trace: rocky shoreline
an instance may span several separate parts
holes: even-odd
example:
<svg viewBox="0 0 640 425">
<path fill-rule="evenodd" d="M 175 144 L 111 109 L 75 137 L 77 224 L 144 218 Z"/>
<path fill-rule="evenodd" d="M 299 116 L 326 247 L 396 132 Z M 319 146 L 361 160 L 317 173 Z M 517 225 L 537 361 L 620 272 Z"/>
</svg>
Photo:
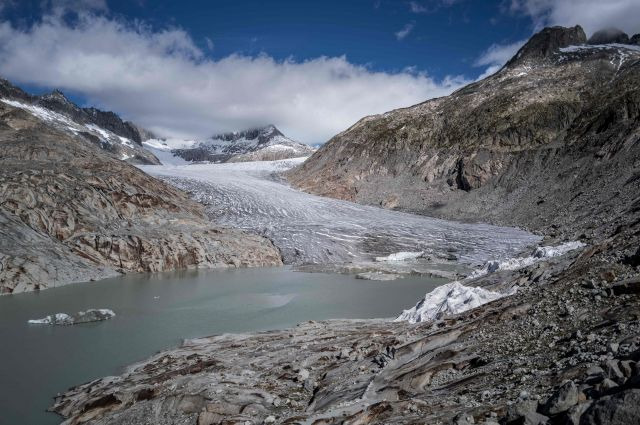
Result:
<svg viewBox="0 0 640 425">
<path fill-rule="evenodd" d="M 608 408 L 616 418 L 638 394 L 637 362 L 640 355 L 640 279 L 635 271 L 611 260 L 611 247 L 618 248 L 622 240 L 618 238 L 514 271 L 499 271 L 476 279 L 470 284 L 496 290 L 519 286 L 517 293 L 463 313 L 414 325 L 403 322 L 375 321 L 336 321 L 303 323 L 292 329 L 244 335 L 224 335 L 187 341 L 180 348 L 166 351 L 128 369 L 126 373 L 81 385 L 58 397 L 52 410 L 67 418 L 65 424 L 157 424 L 196 423 L 200 425 L 260 423 L 366 424 L 459 423 L 547 423 L 541 415 L 566 424 L 565 416 L 599 417 Z M 628 417 L 638 418 L 637 403 L 634 408 Z M 559 396 L 570 388 L 572 397 Z M 630 423 L 622 421 L 596 422 L 587 423 Z"/>
</svg>

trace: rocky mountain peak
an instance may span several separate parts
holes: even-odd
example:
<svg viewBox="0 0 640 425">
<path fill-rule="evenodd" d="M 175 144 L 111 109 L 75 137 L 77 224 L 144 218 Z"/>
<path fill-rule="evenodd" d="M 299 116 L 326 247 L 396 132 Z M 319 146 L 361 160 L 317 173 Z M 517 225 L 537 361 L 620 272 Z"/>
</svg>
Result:
<svg viewBox="0 0 640 425">
<path fill-rule="evenodd" d="M 560 48 L 575 45 L 584 44 L 588 41 L 585 33 L 581 26 L 577 25 L 569 28 L 558 26 L 545 28 L 531 37 L 529 40 L 507 64 L 507 67 L 521 64 L 525 62 L 543 60 L 549 57 Z"/>
<path fill-rule="evenodd" d="M 587 43 L 593 45 L 614 43 L 629 44 L 629 36 L 625 33 L 619 29 L 615 28 L 607 28 L 595 32 L 589 39 Z"/>
<path fill-rule="evenodd" d="M 231 132 L 214 135 L 211 139 L 217 140 L 221 140 L 229 142 L 237 141 L 242 139 L 251 140 L 256 140 L 257 138 L 260 144 L 264 143 L 277 136 L 285 137 L 283 133 L 279 131 L 275 125 L 270 124 L 263 127 L 256 127 L 241 131 Z"/>
<path fill-rule="evenodd" d="M 42 99 L 58 101 L 59 102 L 70 104 L 72 103 L 64 94 L 63 92 L 58 89 L 54 89 L 50 94 L 42 95 Z"/>
</svg>

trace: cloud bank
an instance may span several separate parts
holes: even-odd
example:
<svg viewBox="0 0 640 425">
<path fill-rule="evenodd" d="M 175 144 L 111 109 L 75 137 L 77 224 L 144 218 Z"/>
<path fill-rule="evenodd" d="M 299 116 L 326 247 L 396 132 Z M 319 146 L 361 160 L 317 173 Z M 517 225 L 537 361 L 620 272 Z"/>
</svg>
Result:
<svg viewBox="0 0 640 425">
<path fill-rule="evenodd" d="M 477 58 L 473 65 L 477 67 L 486 67 L 485 71 L 478 77 L 479 80 L 493 74 L 503 67 L 503 65 L 516 54 L 519 49 L 525 44 L 527 40 L 521 40 L 513 43 L 505 44 L 493 44 Z"/>
<path fill-rule="evenodd" d="M 551 25 L 573 26 L 578 24 L 583 27 L 588 36 L 603 28 L 616 27 L 630 34 L 640 33 L 640 1 L 635 0 L 511 0 L 509 8 L 511 12 L 523 14 L 531 17 L 536 30 Z"/>
<path fill-rule="evenodd" d="M 175 137 L 203 137 L 222 131 L 229 131 L 271 123 L 276 124 L 292 137 L 307 143 L 323 142 L 364 116 L 414 104 L 436 96 L 446 95 L 465 83 L 461 78 L 448 78 L 442 81 L 435 81 L 427 75 L 409 70 L 393 73 L 379 72 L 351 63 L 344 57 L 322 57 L 301 61 L 293 59 L 278 61 L 264 54 L 254 57 L 234 55 L 215 60 L 209 58 L 186 32 L 178 28 L 155 30 L 141 22 L 133 23 L 83 11 L 72 24 L 54 13 L 29 27 L 17 27 L 8 22 L 0 22 L 0 75 L 17 83 L 54 87 L 83 94 L 90 104 L 116 111 L 125 117 L 160 134 Z"/>
</svg>

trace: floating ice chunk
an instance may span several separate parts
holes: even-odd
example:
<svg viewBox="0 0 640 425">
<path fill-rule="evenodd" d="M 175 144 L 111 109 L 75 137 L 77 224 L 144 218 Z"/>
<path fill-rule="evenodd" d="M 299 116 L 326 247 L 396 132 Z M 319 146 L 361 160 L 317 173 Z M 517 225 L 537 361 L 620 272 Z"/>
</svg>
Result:
<svg viewBox="0 0 640 425">
<path fill-rule="evenodd" d="M 395 321 L 407 321 L 411 323 L 415 323 L 438 319 L 442 317 L 460 313 L 477 307 L 505 296 L 513 294 L 516 291 L 502 293 L 490 291 L 479 287 L 472 287 L 466 286 L 458 281 L 455 281 L 438 287 L 429 293 L 419 302 L 412 308 L 404 311 Z"/>
<path fill-rule="evenodd" d="M 29 320 L 28 323 L 31 324 L 52 324 L 65 325 L 69 325 L 74 323 L 73 317 L 65 313 L 59 313 L 55 314 L 44 317 L 46 318 Z"/>
<path fill-rule="evenodd" d="M 115 316 L 115 313 L 109 309 L 91 309 L 79 312 L 74 315 L 70 315 L 65 313 L 59 313 L 47 316 L 41 319 L 36 319 L 28 320 L 29 324 L 65 325 L 69 325 L 99 321 L 108 320 Z"/>
<path fill-rule="evenodd" d="M 417 252 L 406 252 L 402 251 L 402 252 L 393 253 L 387 256 L 377 257 L 374 259 L 378 262 L 388 262 L 401 261 L 414 260 L 423 256 L 424 252 L 423 251 Z"/>
</svg>

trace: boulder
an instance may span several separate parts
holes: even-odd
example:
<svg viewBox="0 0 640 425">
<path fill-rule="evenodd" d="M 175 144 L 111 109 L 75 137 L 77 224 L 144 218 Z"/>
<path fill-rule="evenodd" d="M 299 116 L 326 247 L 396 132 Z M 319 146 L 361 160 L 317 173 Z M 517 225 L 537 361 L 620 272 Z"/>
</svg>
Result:
<svg viewBox="0 0 640 425">
<path fill-rule="evenodd" d="M 632 389 L 611 396 L 603 397 L 595 402 L 583 415 L 580 421 L 580 425 L 627 425 L 640 423 L 640 390 L 636 389 Z"/>
<path fill-rule="evenodd" d="M 614 295 L 633 294 L 640 293 L 640 276 L 632 278 L 614 283 L 611 288 L 613 291 Z"/>
<path fill-rule="evenodd" d="M 555 415 L 566 411 L 578 403 L 579 399 L 580 391 L 573 381 L 569 381 L 561 386 L 556 392 L 552 394 L 540 410 L 540 413 L 547 415 Z"/>
</svg>

